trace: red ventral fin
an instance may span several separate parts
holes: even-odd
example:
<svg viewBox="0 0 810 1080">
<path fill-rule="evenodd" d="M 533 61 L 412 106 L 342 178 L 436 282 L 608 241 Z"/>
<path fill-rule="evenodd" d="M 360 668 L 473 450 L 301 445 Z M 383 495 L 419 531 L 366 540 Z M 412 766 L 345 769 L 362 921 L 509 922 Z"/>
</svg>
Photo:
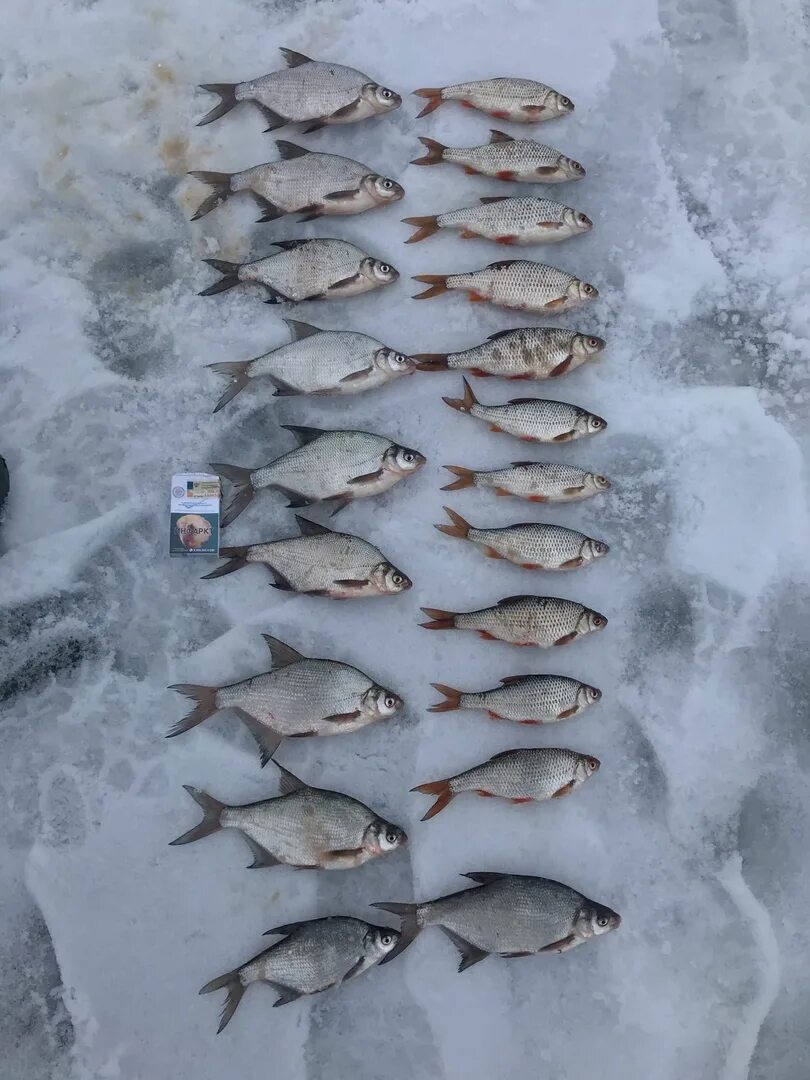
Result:
<svg viewBox="0 0 810 1080">
<path fill-rule="evenodd" d="M 515 179 L 515 172 L 511 170 L 499 170 L 496 174 L 497 178 L 505 181 L 509 181 Z"/>
<path fill-rule="evenodd" d="M 518 239 L 517 235 L 512 234 L 508 235 L 497 237 L 496 243 L 503 245 L 512 245 L 516 243 Z"/>
<path fill-rule="evenodd" d="M 469 175 L 480 175 L 480 171 L 468 165 L 464 165 L 464 172 Z"/>
<path fill-rule="evenodd" d="M 478 238 L 480 234 L 476 233 L 469 229 L 465 228 L 458 233 L 460 238 L 467 239 Z"/>
<path fill-rule="evenodd" d="M 519 797 L 517 798 L 513 798 L 510 800 L 512 804 L 524 804 L 529 803 L 535 801 L 529 797 Z"/>
</svg>

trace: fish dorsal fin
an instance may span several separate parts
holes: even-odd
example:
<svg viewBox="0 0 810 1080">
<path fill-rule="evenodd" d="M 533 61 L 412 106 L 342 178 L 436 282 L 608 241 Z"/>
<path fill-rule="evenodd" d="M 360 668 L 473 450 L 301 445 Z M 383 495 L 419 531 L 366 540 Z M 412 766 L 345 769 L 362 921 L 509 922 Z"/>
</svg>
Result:
<svg viewBox="0 0 810 1080">
<path fill-rule="evenodd" d="M 284 321 L 288 327 L 291 337 L 291 341 L 298 341 L 317 334 L 324 333 L 321 329 L 305 322 L 293 319 L 285 318 Z"/>
<path fill-rule="evenodd" d="M 503 873 L 491 872 L 470 872 L 460 875 L 480 884 L 487 884 L 509 876 Z"/>
<path fill-rule="evenodd" d="M 271 653 L 271 657 L 274 671 L 306 659 L 303 655 L 293 648 L 268 634 L 262 634 L 263 637 Z"/>
<path fill-rule="evenodd" d="M 520 675 L 506 677 L 501 679 L 501 683 L 504 685 L 512 685 L 523 681 L 528 676 Z"/>
<path fill-rule="evenodd" d="M 278 763 L 274 758 L 274 763 L 277 767 L 280 773 L 279 787 L 282 795 L 288 795 L 292 793 L 310 787 L 308 785 Z"/>
<path fill-rule="evenodd" d="M 526 594 L 519 594 L 515 595 L 509 596 L 499 599 L 497 606 L 504 604 L 516 602 L 524 600 L 528 598 Z"/>
<path fill-rule="evenodd" d="M 523 404 L 541 401 L 541 399 L 534 397 L 521 397 L 517 398 L 509 399 L 508 404 Z"/>
<path fill-rule="evenodd" d="M 540 464 L 539 462 L 522 460 L 524 461 L 513 461 L 510 463 L 512 467 L 528 467 L 533 465 Z"/>
<path fill-rule="evenodd" d="M 285 240 L 278 240 L 273 242 L 273 246 L 277 247 L 283 250 L 293 250 L 312 241 L 311 239 L 287 239 Z"/>
<path fill-rule="evenodd" d="M 496 203 L 507 200 L 510 196 L 485 196 L 480 198 L 480 203 L 485 204 Z"/>
<path fill-rule="evenodd" d="M 494 143 L 514 141 L 514 137 L 498 129 L 490 129 L 491 136 L 489 140 L 491 144 Z"/>
<path fill-rule="evenodd" d="M 505 329 L 492 334 L 488 336 L 487 340 L 492 341 L 497 340 L 503 337 L 511 334 L 516 331 L 513 329 Z"/>
<path fill-rule="evenodd" d="M 307 921 L 300 921 L 281 925 L 264 932 L 264 936 L 275 935 L 289 935 L 299 930 L 304 926 L 308 925 Z"/>
<path fill-rule="evenodd" d="M 306 64 L 314 62 L 311 58 L 299 52 L 281 46 L 280 50 L 284 57 L 288 67 L 293 68 Z"/>
<path fill-rule="evenodd" d="M 486 269 L 505 269 L 522 260 L 503 260 L 487 264 Z"/>
<path fill-rule="evenodd" d="M 321 524 L 310 520 L 300 515 L 296 515 L 296 521 L 298 524 L 301 536 L 315 536 L 331 534 L 332 530 Z"/>
<path fill-rule="evenodd" d="M 325 433 L 323 429 L 311 427 L 292 425 L 280 425 L 286 430 L 290 431 L 296 438 L 300 446 L 305 446 Z"/>
<path fill-rule="evenodd" d="M 277 140 L 276 145 L 279 153 L 282 159 L 287 160 L 296 158 L 310 154 L 309 150 L 296 144 L 286 140 Z"/>
</svg>

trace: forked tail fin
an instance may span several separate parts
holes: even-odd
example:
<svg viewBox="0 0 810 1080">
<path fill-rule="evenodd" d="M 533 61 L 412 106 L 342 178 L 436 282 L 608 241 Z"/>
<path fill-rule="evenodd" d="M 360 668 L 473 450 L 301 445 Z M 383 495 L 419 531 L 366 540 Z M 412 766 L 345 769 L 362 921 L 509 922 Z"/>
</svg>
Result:
<svg viewBox="0 0 810 1080">
<path fill-rule="evenodd" d="M 240 1002 L 245 991 L 245 987 L 241 981 L 238 968 L 211 981 L 201 988 L 199 994 L 206 994 L 223 988 L 227 988 L 227 997 L 220 1016 L 220 1022 L 216 1033 L 220 1034 L 230 1021 Z"/>
<path fill-rule="evenodd" d="M 449 779 L 440 780 L 426 783 L 413 788 L 412 791 L 426 794 L 436 796 L 436 800 L 433 804 L 423 816 L 421 820 L 425 821 L 433 817 L 444 809 L 454 797 L 454 792 L 451 791 Z"/>
<path fill-rule="evenodd" d="M 448 291 L 447 280 L 449 275 L 415 275 L 414 280 L 427 284 L 431 287 L 419 294 L 417 294 L 412 298 L 419 299 L 428 299 L 442 294 Z"/>
<path fill-rule="evenodd" d="M 455 629 L 455 623 L 456 613 L 440 609 L 424 607 L 420 609 L 427 615 L 431 621 L 419 625 L 425 628 L 438 630 L 451 629 Z"/>
<path fill-rule="evenodd" d="M 199 296 L 208 296 L 217 294 L 235 287 L 240 283 L 238 275 L 240 264 L 214 259 L 203 260 L 223 275 L 221 279 L 200 292 Z"/>
<path fill-rule="evenodd" d="M 208 365 L 209 369 L 228 378 L 231 384 L 218 401 L 213 411 L 215 413 L 221 409 L 248 385 L 250 379 L 247 373 L 247 369 L 251 361 L 242 361 L 217 363 Z"/>
<path fill-rule="evenodd" d="M 414 226 L 416 230 L 409 239 L 405 241 L 408 244 L 419 242 L 427 238 L 435 233 L 439 230 L 437 215 L 432 216 L 410 217 L 402 219 L 403 223 Z"/>
<path fill-rule="evenodd" d="M 220 96 L 220 102 L 209 111 L 201 120 L 197 122 L 197 126 L 204 126 L 216 120 L 230 111 L 238 103 L 235 92 L 237 84 L 201 84 L 199 88 Z"/>
<path fill-rule="evenodd" d="M 231 174 L 218 172 L 202 171 L 193 171 L 188 174 L 213 188 L 213 192 L 201 203 L 191 220 L 195 222 L 223 203 L 232 194 L 231 187 Z"/>
<path fill-rule="evenodd" d="M 220 830 L 220 820 L 225 804 L 201 790 L 188 785 L 183 786 L 203 811 L 203 820 L 194 827 L 171 842 L 169 846 L 177 846 L 191 843 L 208 836 Z"/>
<path fill-rule="evenodd" d="M 237 493 L 223 512 L 221 520 L 221 527 L 224 528 L 233 522 L 247 507 L 256 493 L 251 481 L 252 469 L 221 463 L 210 463 L 210 468 L 226 479 L 237 488 Z"/>
<path fill-rule="evenodd" d="M 460 709 L 461 692 L 454 688 L 444 684 L 432 683 L 433 688 L 443 695 L 445 699 L 429 708 L 428 711 L 433 712 L 437 712 L 454 711 Z"/>
<path fill-rule="evenodd" d="M 463 517 L 445 505 L 444 509 L 454 524 L 449 525 L 444 523 L 435 525 L 434 527 L 445 534 L 456 538 L 467 539 L 471 526 Z"/>
<path fill-rule="evenodd" d="M 219 556 L 228 560 L 228 561 L 202 577 L 201 580 L 205 580 L 217 578 L 231 573 L 238 570 L 247 565 L 247 560 L 246 556 L 248 549 L 247 545 L 238 547 L 221 547 L 219 551 Z"/>
<path fill-rule="evenodd" d="M 443 467 L 455 475 L 457 479 L 449 484 L 443 486 L 441 490 L 456 490 L 474 486 L 475 482 L 475 474 L 474 470 L 458 466 L 451 465 Z"/>
<path fill-rule="evenodd" d="M 452 408 L 458 411 L 469 414 L 474 406 L 479 403 L 468 381 L 464 377 L 464 396 L 460 399 L 445 397 L 442 400 Z"/>
<path fill-rule="evenodd" d="M 416 165 L 433 165 L 441 163 L 444 159 L 443 156 L 447 147 L 443 144 L 433 139 L 425 137 L 420 137 L 420 141 L 428 152 L 425 156 L 414 160 L 409 163 Z"/>
<path fill-rule="evenodd" d="M 443 88 L 421 88 L 414 91 L 414 95 L 428 99 L 428 103 L 423 108 L 418 115 L 418 118 L 429 114 L 439 107 L 443 101 Z"/>
<path fill-rule="evenodd" d="M 176 736 L 189 730 L 203 722 L 217 711 L 216 698 L 219 688 L 215 687 L 192 684 L 175 684 L 168 688 L 194 701 L 196 705 L 189 714 L 174 725 L 167 734 L 167 738 Z"/>
</svg>

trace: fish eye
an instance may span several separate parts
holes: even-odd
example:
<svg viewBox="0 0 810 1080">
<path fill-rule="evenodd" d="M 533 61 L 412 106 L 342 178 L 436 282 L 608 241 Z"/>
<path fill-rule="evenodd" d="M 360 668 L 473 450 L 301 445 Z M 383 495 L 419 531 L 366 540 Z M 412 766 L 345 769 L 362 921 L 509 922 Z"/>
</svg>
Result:
<svg viewBox="0 0 810 1080">
<path fill-rule="evenodd" d="M 379 268 L 382 273 L 386 274 L 390 272 L 391 268 L 388 264 L 382 263 L 379 264 Z"/>
<path fill-rule="evenodd" d="M 393 696 L 389 695 L 384 698 L 384 704 L 387 708 L 392 709 L 396 706 L 396 701 Z"/>
<path fill-rule="evenodd" d="M 575 172 L 584 172 L 584 168 L 578 161 L 572 160 L 571 165 Z"/>
<path fill-rule="evenodd" d="M 389 189 L 393 187 L 393 182 L 389 179 L 385 179 L 382 186 L 387 189 Z"/>
<path fill-rule="evenodd" d="M 402 354 L 395 354 L 394 359 L 395 363 L 400 364 L 404 364 L 406 361 L 406 357 Z"/>
<path fill-rule="evenodd" d="M 594 337 L 588 338 L 588 344 L 592 349 L 596 349 L 599 345 L 599 339 Z"/>
<path fill-rule="evenodd" d="M 593 618 L 593 622 L 594 626 L 600 628 L 606 624 L 606 618 L 600 614 L 595 614 Z"/>
<path fill-rule="evenodd" d="M 403 583 L 404 579 L 402 575 L 398 573 L 394 573 L 391 579 L 394 585 L 399 585 Z"/>
<path fill-rule="evenodd" d="M 409 451 L 405 451 L 402 456 L 404 461 L 408 463 L 413 462 L 414 458 L 414 454 Z"/>
<path fill-rule="evenodd" d="M 604 554 L 608 551 L 608 547 L 606 543 L 599 541 L 595 545 L 596 552 L 600 554 Z"/>
<path fill-rule="evenodd" d="M 381 91 L 381 96 L 386 99 L 390 99 L 393 96 L 392 91 L 384 87 Z"/>
<path fill-rule="evenodd" d="M 601 699 L 602 693 L 600 689 L 593 687 L 589 688 L 589 695 L 593 701 L 597 701 Z"/>
<path fill-rule="evenodd" d="M 396 834 L 392 832 L 388 832 L 386 835 L 386 839 L 388 843 L 392 844 L 396 843 L 398 838 Z"/>
<path fill-rule="evenodd" d="M 388 946 L 392 944 L 393 940 L 392 935 L 388 934 L 383 934 L 380 939 L 381 944 L 384 946 Z"/>
<path fill-rule="evenodd" d="M 602 915 L 598 917 L 597 922 L 600 927 L 604 927 L 608 925 L 608 921 L 609 921 L 607 916 Z"/>
<path fill-rule="evenodd" d="M 564 107 L 568 107 L 572 104 L 571 100 L 566 96 L 560 96 L 560 102 Z"/>
<path fill-rule="evenodd" d="M 583 213 L 579 213 L 578 218 L 579 222 L 583 224 L 589 224 L 590 222 L 588 216 Z"/>
<path fill-rule="evenodd" d="M 600 417 L 596 416 L 592 416 L 591 421 L 591 426 L 596 429 L 600 429 L 605 425 L 605 421 Z"/>
<path fill-rule="evenodd" d="M 597 760 L 593 758 L 589 758 L 587 761 L 588 768 L 594 771 L 598 768 L 599 764 Z"/>
<path fill-rule="evenodd" d="M 593 287 L 589 284 L 584 284 L 583 289 L 586 295 L 590 295 L 594 292 Z"/>
<path fill-rule="evenodd" d="M 600 474 L 595 476 L 595 480 L 598 485 L 603 487 L 607 486 L 609 482 L 607 478 L 603 475 Z"/>
</svg>

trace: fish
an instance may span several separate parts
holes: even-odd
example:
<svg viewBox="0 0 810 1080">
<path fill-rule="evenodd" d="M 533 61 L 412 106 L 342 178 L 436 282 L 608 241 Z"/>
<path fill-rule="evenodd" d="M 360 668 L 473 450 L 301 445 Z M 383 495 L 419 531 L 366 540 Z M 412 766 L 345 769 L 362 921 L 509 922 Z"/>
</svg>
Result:
<svg viewBox="0 0 810 1080">
<path fill-rule="evenodd" d="M 464 398 L 443 397 L 443 401 L 453 409 L 488 422 L 491 431 L 507 433 L 525 441 L 543 443 L 556 443 L 573 441 L 606 430 L 607 423 L 603 418 L 578 406 L 559 401 L 534 398 L 515 398 L 503 405 L 483 405 L 477 399 L 466 377 L 464 382 Z"/>
<path fill-rule="evenodd" d="M 263 768 L 285 737 L 330 736 L 351 733 L 380 720 L 387 719 L 404 706 L 401 697 L 355 667 L 333 659 L 308 658 L 287 644 L 269 635 L 262 635 L 271 653 L 272 670 L 223 686 L 176 684 L 168 688 L 195 702 L 194 708 L 170 729 L 166 737 L 172 738 L 191 730 L 223 709 L 233 709 L 257 743 Z"/>
<path fill-rule="evenodd" d="M 210 468 L 236 486 L 237 493 L 222 514 L 221 527 L 227 527 L 246 509 L 258 491 L 269 487 L 289 498 L 288 507 L 295 508 L 326 502 L 334 507 L 332 517 L 354 499 L 371 497 L 387 490 L 400 480 L 420 469 L 427 459 L 418 451 L 399 444 L 383 436 L 355 430 L 328 430 L 290 425 L 281 425 L 297 438 L 299 446 L 266 465 L 253 469 L 222 463 L 211 463 Z"/>
<path fill-rule="evenodd" d="M 600 763 L 596 757 L 567 749 L 546 747 L 537 749 L 514 749 L 498 753 L 487 761 L 451 777 L 418 785 L 410 791 L 436 796 L 436 800 L 421 820 L 428 820 L 446 808 L 454 797 L 465 792 L 472 792 L 485 797 L 500 797 L 518 804 L 564 797 L 572 792 L 599 769 Z"/>
<path fill-rule="evenodd" d="M 416 275 L 413 279 L 430 286 L 413 299 L 429 299 L 452 290 L 466 291 L 471 302 L 487 301 L 503 307 L 540 313 L 561 312 L 598 297 L 597 288 L 566 272 L 548 265 L 524 260 L 507 260 L 492 263 L 481 269 L 465 273 Z"/>
<path fill-rule="evenodd" d="M 455 465 L 443 466 L 457 478 L 441 490 L 457 490 L 469 487 L 489 488 L 499 496 L 515 496 L 534 502 L 570 502 L 582 500 L 611 489 L 611 482 L 606 476 L 572 465 L 554 462 L 514 461 L 511 466 L 492 470 L 474 470 Z"/>
<path fill-rule="evenodd" d="M 431 621 L 420 624 L 425 628 L 433 630 L 474 630 L 485 640 L 495 640 L 522 646 L 548 647 L 565 645 L 592 632 L 601 630 L 609 623 L 605 616 L 577 602 L 561 598 L 521 594 L 504 598 L 488 608 L 460 613 L 434 608 L 421 608 Z"/>
<path fill-rule="evenodd" d="M 537 123 L 568 115 L 574 110 L 574 104 L 567 96 L 540 82 L 531 79 L 499 77 L 462 83 L 440 88 L 419 88 L 412 93 L 428 101 L 417 117 L 422 117 L 432 112 L 446 101 L 457 101 L 465 107 L 481 111 L 496 119 L 502 119 L 517 123 Z"/>
<path fill-rule="evenodd" d="M 564 884 L 540 877 L 489 872 L 474 872 L 461 875 L 481 886 L 418 904 L 376 902 L 373 907 L 395 914 L 402 920 L 400 940 L 383 962 L 388 962 L 403 952 L 426 926 L 436 925 L 449 937 L 461 955 L 459 973 L 492 954 L 508 957 L 526 956 L 538 953 L 562 953 L 619 927 L 622 919 L 616 912 Z"/>
<path fill-rule="evenodd" d="M 225 829 L 235 829 L 243 835 L 254 858 L 248 869 L 286 865 L 301 869 L 343 870 L 358 867 L 370 860 L 398 849 L 408 841 L 403 829 L 379 816 L 363 803 L 342 793 L 310 786 L 274 761 L 280 772 L 280 796 L 245 805 L 229 805 L 190 785 L 183 786 L 203 811 L 203 821 L 170 843 L 170 847 L 191 843 Z"/>
<path fill-rule="evenodd" d="M 273 1007 L 285 1005 L 299 998 L 336 987 L 368 970 L 392 952 L 399 940 L 399 931 L 346 916 L 329 917 L 285 924 L 266 931 L 266 935 L 285 935 L 267 949 L 241 966 L 214 979 L 200 989 L 201 996 L 223 988 L 228 992 L 217 1032 L 222 1032 L 233 1016 L 248 986 L 265 981 L 278 995 Z"/>
<path fill-rule="evenodd" d="M 403 218 L 403 222 L 415 227 L 416 231 L 405 243 L 421 242 L 441 229 L 459 229 L 462 239 L 479 238 L 492 240 L 503 245 L 551 244 L 584 234 L 592 229 L 593 223 L 587 215 L 563 204 L 549 199 L 534 197 L 485 196 L 480 198 L 481 206 L 473 206 L 430 216 Z"/>
<path fill-rule="evenodd" d="M 241 101 L 251 101 L 261 112 L 268 125 L 265 131 L 272 131 L 291 123 L 308 124 L 304 132 L 309 133 L 328 125 L 337 125 L 353 123 L 375 115 L 391 112 L 402 104 L 402 98 L 398 93 L 376 82 L 367 75 L 353 68 L 329 62 L 316 61 L 301 53 L 287 48 L 280 48 L 288 67 L 255 79 L 234 83 L 201 84 L 201 89 L 217 95 L 221 100 L 199 121 L 197 126 L 207 125 L 231 111 Z"/>
<path fill-rule="evenodd" d="M 429 353 L 415 354 L 413 359 L 419 370 L 427 371 L 448 370 L 465 370 L 477 377 L 499 377 L 516 380 L 555 378 L 574 370 L 603 351 L 606 346 L 605 340 L 595 335 L 588 335 L 564 328 L 535 326 L 503 330 L 490 335 L 485 342 L 466 350 L 453 353 Z"/>
<path fill-rule="evenodd" d="M 473 147 L 462 148 L 448 147 L 434 139 L 421 137 L 420 141 L 427 150 L 427 154 L 410 162 L 415 165 L 428 166 L 446 162 L 461 166 L 467 174 L 485 176 L 506 181 L 553 184 L 582 179 L 586 174 L 585 168 L 577 161 L 546 144 L 526 139 L 517 139 L 497 129 L 492 129 L 489 143 Z"/>
<path fill-rule="evenodd" d="M 508 560 L 525 569 L 540 570 L 567 570 L 578 568 L 605 556 L 609 551 L 609 546 L 602 541 L 593 539 L 578 531 L 561 526 L 534 522 L 516 524 L 500 528 L 481 529 L 472 526 L 460 515 L 448 507 L 444 507 L 453 524 L 436 524 L 435 528 L 447 535 L 469 541 L 482 547 L 489 558 Z"/>
<path fill-rule="evenodd" d="M 349 395 L 380 387 L 416 370 L 414 359 L 387 346 L 376 339 L 362 333 L 324 330 L 301 321 L 284 319 L 292 337 L 289 344 L 271 350 L 251 360 L 210 364 L 209 369 L 230 379 L 230 385 L 212 411 L 217 412 L 255 379 L 266 378 L 275 388 L 273 396 L 281 397 L 305 394 L 332 395 Z"/>
<path fill-rule="evenodd" d="M 443 700 L 427 710 L 431 712 L 484 709 L 492 719 L 504 719 L 527 725 L 550 724 L 577 715 L 602 698 L 601 690 L 570 677 L 551 674 L 530 674 L 507 677 L 501 680 L 501 686 L 479 692 L 465 692 L 440 683 L 430 684 L 443 696 Z"/>
<path fill-rule="evenodd" d="M 215 295 L 243 284 L 262 286 L 266 294 L 265 303 L 273 304 L 348 298 L 382 287 L 397 280 L 400 275 L 394 267 L 371 256 L 347 241 L 329 238 L 275 241 L 280 252 L 250 262 L 234 263 L 218 259 L 203 260 L 222 275 L 221 279 L 200 292 L 200 296 Z"/>
<path fill-rule="evenodd" d="M 225 576 L 253 563 L 263 564 L 272 576 L 272 586 L 279 590 L 335 599 L 347 599 L 394 595 L 411 588 L 411 579 L 390 562 L 375 546 L 356 536 L 333 531 L 320 524 L 296 515 L 300 535 L 252 545 L 221 547 L 219 555 L 227 561 L 203 577 L 204 580 Z"/>
<path fill-rule="evenodd" d="M 400 200 L 405 195 L 401 184 L 352 159 L 332 154 L 312 152 L 291 142 L 279 140 L 276 144 L 282 159 L 232 173 L 204 171 L 192 171 L 190 175 L 213 189 L 192 217 L 192 221 L 199 220 L 238 192 L 248 192 L 262 213 L 256 223 L 272 221 L 287 214 L 300 213 L 299 223 L 324 216 L 353 215 Z"/>
</svg>

